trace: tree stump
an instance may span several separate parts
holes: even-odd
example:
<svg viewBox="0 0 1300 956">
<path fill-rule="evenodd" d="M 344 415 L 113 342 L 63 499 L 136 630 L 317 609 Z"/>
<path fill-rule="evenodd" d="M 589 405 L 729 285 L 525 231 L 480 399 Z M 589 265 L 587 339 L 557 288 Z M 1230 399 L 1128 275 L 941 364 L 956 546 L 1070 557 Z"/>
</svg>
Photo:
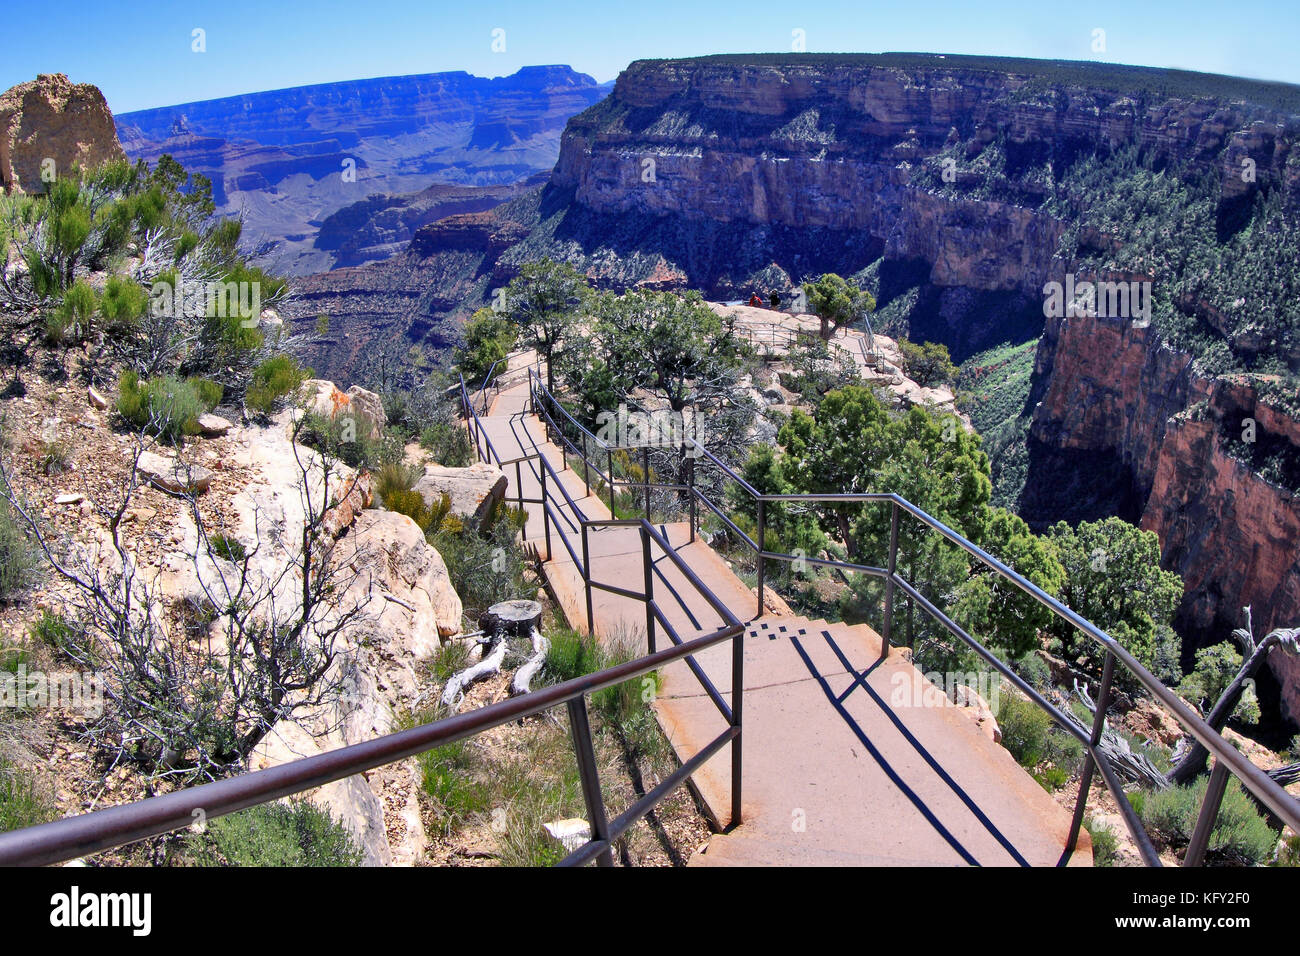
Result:
<svg viewBox="0 0 1300 956">
<path fill-rule="evenodd" d="M 541 634 L 539 626 L 543 607 L 537 602 L 530 600 L 511 600 L 494 605 L 486 612 L 480 622 L 482 629 L 490 638 L 481 660 L 464 669 L 451 677 L 444 688 L 442 699 L 443 704 L 454 712 L 466 688 L 475 682 L 493 674 L 500 673 L 508 646 L 508 638 L 514 636 L 526 636 L 531 640 L 533 654 L 516 674 L 511 685 L 511 694 L 527 693 L 532 679 L 543 665 L 550 644 Z"/>
</svg>

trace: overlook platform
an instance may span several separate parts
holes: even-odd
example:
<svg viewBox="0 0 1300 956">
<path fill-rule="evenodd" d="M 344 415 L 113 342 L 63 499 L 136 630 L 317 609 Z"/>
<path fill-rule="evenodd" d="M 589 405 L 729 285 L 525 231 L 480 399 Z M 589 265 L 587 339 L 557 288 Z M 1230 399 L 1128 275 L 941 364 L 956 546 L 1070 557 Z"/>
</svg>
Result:
<svg viewBox="0 0 1300 956">
<path fill-rule="evenodd" d="M 755 620 L 756 596 L 701 539 L 691 542 L 687 523 L 659 525 L 659 530 L 692 570 L 737 617 L 749 622 L 744 640 L 743 824 L 715 837 L 690 865 L 1091 865 L 1091 851 L 1086 829 L 1070 859 L 1062 861 L 1071 816 L 941 691 L 917 694 L 930 686 L 913 667 L 905 650 L 895 648 L 882 660 L 880 637 L 870 627 L 767 614 Z M 589 520 L 610 518 L 607 506 L 585 488 L 581 472 L 564 471 L 561 449 L 547 441 L 543 423 L 527 411 L 527 384 L 500 391 L 481 423 L 502 461 L 540 453 L 558 470 L 565 488 Z M 683 761 L 726 728 L 725 721 L 684 661 L 666 668 L 655 705 L 660 725 Z M 563 534 L 581 555 L 580 519 L 560 496 L 551 496 L 560 520 L 552 524 L 551 556 L 541 567 L 572 627 L 587 630 L 583 576 L 557 537 Z M 591 528 L 587 534 L 594 580 L 633 590 L 644 586 L 642 537 L 635 527 Z M 683 640 L 716 630 L 724 622 L 669 560 L 654 561 L 656 599 Z M 634 639 L 645 649 L 645 606 L 637 601 L 596 589 L 593 593 L 594 628 L 600 640 Z M 726 826 L 730 803 L 730 763 L 725 748 L 696 772 L 692 782 L 718 824 Z M 731 691 L 731 646 L 725 642 L 698 655 L 697 661 L 725 698 Z M 542 506 L 530 505 L 525 542 L 546 558 Z M 517 478 L 525 497 L 541 498 L 539 465 L 523 461 Z M 509 498 L 516 494 L 516 470 L 508 466 Z"/>
</svg>

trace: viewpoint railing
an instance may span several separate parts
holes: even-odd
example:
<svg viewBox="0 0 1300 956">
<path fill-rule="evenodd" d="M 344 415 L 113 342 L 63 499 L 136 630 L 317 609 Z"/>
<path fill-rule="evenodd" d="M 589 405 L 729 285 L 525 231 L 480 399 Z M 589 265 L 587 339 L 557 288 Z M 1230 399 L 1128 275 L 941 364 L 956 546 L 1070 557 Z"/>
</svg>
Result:
<svg viewBox="0 0 1300 956">
<path fill-rule="evenodd" d="M 900 590 L 945 630 L 976 653 L 1085 748 L 1081 784 L 1062 861 L 1075 849 L 1094 775 L 1100 772 L 1147 866 L 1163 865 L 1108 758 L 1099 748 L 1110 703 L 1116 663 L 1122 666 L 1157 700 L 1170 711 L 1183 730 L 1208 750 L 1216 759 L 1183 864 L 1194 867 L 1202 864 L 1231 772 L 1257 800 L 1293 829 L 1300 830 L 1300 803 L 1204 721 L 1113 638 L 993 556 L 901 496 L 890 493 L 819 494 L 763 494 L 691 436 L 659 447 L 680 453 L 686 480 L 678 484 L 651 481 L 648 445 L 617 445 L 605 442 L 580 423 L 546 387 L 539 376 L 529 372 L 530 403 L 560 447 L 580 457 L 589 494 L 592 471 L 608 485 L 611 514 L 614 510 L 616 486 L 644 493 L 644 520 L 650 520 L 651 489 L 675 491 L 687 497 L 691 541 L 696 535 L 698 505 L 703 505 L 755 554 L 757 562 L 757 615 L 763 614 L 766 562 L 799 562 L 877 578 L 884 582 L 882 637 L 885 649 L 891 645 L 893 605 Z M 961 549 L 1097 643 L 1106 651 L 1092 729 L 1086 732 L 939 608 L 897 572 L 900 520 L 906 514 Z M 766 550 L 767 506 L 776 503 L 814 505 L 880 504 L 890 507 L 889 549 L 885 568 Z M 697 460 L 711 467 L 751 499 L 756 512 L 756 540 L 744 531 L 699 486 L 694 477 Z M 617 479 L 613 472 L 614 454 L 641 451 L 643 481 Z M 591 456 L 603 454 L 608 465 L 603 471 Z"/>
</svg>

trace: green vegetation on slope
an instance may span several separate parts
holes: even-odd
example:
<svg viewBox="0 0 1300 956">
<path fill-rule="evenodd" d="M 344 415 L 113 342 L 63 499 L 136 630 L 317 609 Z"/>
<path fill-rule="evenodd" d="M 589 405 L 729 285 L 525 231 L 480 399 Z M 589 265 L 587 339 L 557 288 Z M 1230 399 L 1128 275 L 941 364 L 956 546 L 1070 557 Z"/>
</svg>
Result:
<svg viewBox="0 0 1300 956">
<path fill-rule="evenodd" d="M 957 403 L 984 440 L 984 449 L 990 460 L 993 485 L 991 504 L 1014 509 L 1026 479 L 1028 460 L 1025 444 L 1030 418 L 1026 404 L 1029 394 L 1037 342 L 1030 341 L 1017 345 L 1006 344 L 974 355 L 961 365 L 957 378 Z"/>
</svg>

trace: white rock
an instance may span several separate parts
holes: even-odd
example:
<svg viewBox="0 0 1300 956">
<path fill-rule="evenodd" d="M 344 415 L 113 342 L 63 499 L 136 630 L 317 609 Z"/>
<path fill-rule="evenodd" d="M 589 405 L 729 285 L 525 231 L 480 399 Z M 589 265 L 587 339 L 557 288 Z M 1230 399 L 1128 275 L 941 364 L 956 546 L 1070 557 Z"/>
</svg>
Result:
<svg viewBox="0 0 1300 956">
<path fill-rule="evenodd" d="M 591 833 L 588 821 L 582 818 L 566 818 L 547 823 L 543 825 L 544 830 L 553 838 L 560 842 L 568 853 L 572 853 L 591 839 Z"/>
<path fill-rule="evenodd" d="M 174 457 L 168 457 L 152 452 L 141 452 L 136 464 L 136 470 L 145 480 L 164 491 L 174 494 L 182 494 L 188 492 L 200 494 L 206 491 L 211 483 L 212 473 L 201 466 L 185 463 Z"/>
<path fill-rule="evenodd" d="M 225 435 L 234 425 L 225 418 L 210 413 L 198 416 L 197 423 L 202 435 L 206 437 L 220 437 Z"/>
<path fill-rule="evenodd" d="M 92 406 L 98 409 L 106 409 L 109 404 L 109 399 L 102 394 L 93 387 L 89 387 L 87 391 L 87 396 L 89 401 Z"/>
</svg>

